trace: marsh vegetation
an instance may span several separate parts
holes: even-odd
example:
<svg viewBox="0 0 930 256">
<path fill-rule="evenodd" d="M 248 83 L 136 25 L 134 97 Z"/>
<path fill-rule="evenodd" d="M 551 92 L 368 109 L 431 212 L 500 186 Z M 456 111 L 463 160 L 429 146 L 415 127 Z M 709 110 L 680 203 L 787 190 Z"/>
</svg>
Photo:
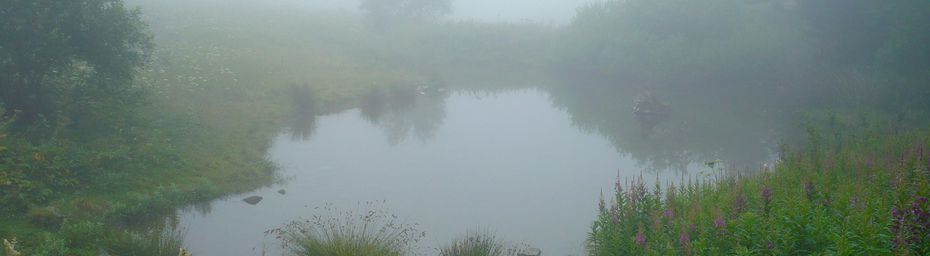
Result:
<svg viewBox="0 0 930 256">
<path fill-rule="evenodd" d="M 417 230 L 415 225 L 403 223 L 396 215 L 390 214 L 387 210 L 378 208 L 376 204 L 369 202 L 357 211 L 336 212 L 336 209 L 327 207 L 324 211 L 328 213 L 324 215 L 316 215 L 311 218 L 302 220 L 296 220 L 280 227 L 266 231 L 267 235 L 272 235 L 283 241 L 285 247 L 294 255 L 329 255 L 338 256 L 371 255 L 399 256 L 414 252 L 419 241 L 426 234 Z"/>
<path fill-rule="evenodd" d="M 625 255 L 630 254 L 928 254 L 928 232 L 930 91 L 930 2 L 919 0 L 874 1 L 860 0 L 795 1 L 791 0 L 463 1 L 439 0 L 328 1 L 116 0 L 58 1 L 0 0 L 0 238 L 5 239 L 1 255 L 176 255 L 182 246 L 199 255 L 256 254 L 267 229 L 287 243 L 285 252 L 303 255 L 415 254 L 420 243 L 443 247 L 429 253 L 447 255 L 496 255 L 507 242 L 525 241 L 549 254 Z M 306 209 L 329 204 L 340 207 L 385 200 L 393 214 L 315 213 Z M 460 235 L 471 226 L 491 226 L 504 242 L 482 233 Z M 394 214 L 416 220 L 416 229 L 395 222 Z M 251 206 L 240 200 L 252 195 L 264 198 Z"/>
</svg>

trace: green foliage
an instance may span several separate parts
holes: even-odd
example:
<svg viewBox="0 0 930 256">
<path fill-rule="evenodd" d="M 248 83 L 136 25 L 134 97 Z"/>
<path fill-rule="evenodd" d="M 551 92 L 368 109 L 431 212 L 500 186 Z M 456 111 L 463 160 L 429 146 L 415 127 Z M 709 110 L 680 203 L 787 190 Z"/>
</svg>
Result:
<svg viewBox="0 0 930 256">
<path fill-rule="evenodd" d="M 452 0 L 362 0 L 359 8 L 366 12 L 371 24 L 378 26 L 388 26 L 404 22 L 431 21 L 451 13 L 453 9 Z"/>
<path fill-rule="evenodd" d="M 140 127 L 150 123 L 136 113 L 146 93 L 133 78 L 148 59 L 152 46 L 150 36 L 146 34 L 139 11 L 126 8 L 121 0 L 67 1 L 27 1 L 11 0 L 4 2 L 1 8 L 0 33 L 6 35 L 0 41 L 0 103 L 6 107 L 0 119 L 0 203 L 5 213 L 22 214 L 32 205 L 45 205 L 65 194 L 88 188 L 105 174 L 120 173 L 148 164 L 145 158 L 162 157 L 173 152 L 155 151 L 142 142 L 153 137 Z"/>
<path fill-rule="evenodd" d="M 662 255 L 673 254 L 696 255 L 745 254 L 759 255 L 840 254 L 925 254 L 930 246 L 926 231 L 930 227 L 927 198 L 930 193 L 930 183 L 927 178 L 930 156 L 925 149 L 930 143 L 930 135 L 925 132 L 888 137 L 881 140 L 865 139 L 846 139 L 843 148 L 817 146 L 817 154 L 790 154 L 761 172 L 750 176 L 738 176 L 719 173 L 709 178 L 688 181 L 661 189 L 648 190 L 641 179 L 625 183 L 618 181 L 617 192 L 608 205 L 602 200 L 599 216 L 589 236 L 589 251 L 591 255 Z"/>
<path fill-rule="evenodd" d="M 20 122 L 31 122 L 39 120 L 39 116 L 56 117 L 59 111 L 68 112 L 71 119 L 86 118 L 88 113 L 98 114 L 101 110 L 127 104 L 138 100 L 138 95 L 131 82 L 136 69 L 145 63 L 151 45 L 149 36 L 145 34 L 139 11 L 125 8 L 121 0 L 66 1 L 39 1 L 5 0 L 0 8 L 0 33 L 5 35 L 0 41 L 0 92 L 0 101 L 17 113 Z"/>
<path fill-rule="evenodd" d="M 27 215 L 33 224 L 43 227 L 51 229 L 57 229 L 61 225 L 63 221 L 63 217 L 57 208 L 53 207 L 34 207 L 29 209 Z"/>
<path fill-rule="evenodd" d="M 507 252 L 503 243 L 491 234 L 474 232 L 476 233 L 468 233 L 464 238 L 454 241 L 452 243 L 441 248 L 439 254 L 441 256 L 505 256 Z"/>
<path fill-rule="evenodd" d="M 25 211 L 29 203 L 44 203 L 55 197 L 57 192 L 70 190 L 78 181 L 75 163 L 67 154 L 67 150 L 53 141 L 49 141 L 38 144 L 32 143 L 21 137 L 12 137 L 4 142 L 4 150 L 0 151 L 0 192 L 0 202 L 8 206 L 4 207 L 5 211 L 16 213 Z"/>
<path fill-rule="evenodd" d="M 72 223 L 67 223 L 63 225 L 60 231 L 61 236 L 66 240 L 69 248 L 94 248 L 100 245 L 103 240 L 103 237 L 106 233 L 102 223 L 90 221 L 79 221 Z"/>
<path fill-rule="evenodd" d="M 331 216 L 317 215 L 310 219 L 291 222 L 285 226 L 268 231 L 268 232 L 277 236 L 293 254 L 310 256 L 317 255 L 347 256 L 368 255 L 403 256 L 412 251 L 416 243 L 425 235 L 416 230 L 414 226 L 399 222 L 396 215 L 389 215 L 383 210 L 375 209 L 370 202 L 364 214 L 349 212 L 338 213 L 329 208 Z"/>
<path fill-rule="evenodd" d="M 149 231 L 141 234 L 125 232 L 110 241 L 107 248 L 107 252 L 113 255 L 155 256 L 178 256 L 183 244 L 184 233 L 180 230 L 169 228 L 163 228 Z"/>
<path fill-rule="evenodd" d="M 800 66 L 810 50 L 801 33 L 801 25 L 796 23 L 796 15 L 771 9 L 753 8 L 742 1 L 725 0 L 703 1 L 662 0 L 658 1 L 611 1 L 589 5 L 580 10 L 576 19 L 566 31 L 563 44 L 566 45 L 560 67 L 569 71 L 580 72 L 590 70 L 601 76 L 657 85 L 688 86 L 702 86 L 743 80 L 747 77 L 773 79 L 779 76 L 789 76 L 805 67 Z"/>
<path fill-rule="evenodd" d="M 19 254 L 8 251 L 6 253 L 7 256 L 25 255 L 92 255 L 90 254 L 81 254 L 77 251 L 68 249 L 64 238 L 59 237 L 52 234 L 43 232 L 44 233 L 35 234 L 23 237 L 19 237 L 15 238 L 15 249 Z M 4 255 L 4 251 L 0 251 L 0 255 Z"/>
<path fill-rule="evenodd" d="M 564 32 L 553 63 L 563 75 L 582 77 L 602 77 L 619 84 L 652 88 L 690 89 L 715 94 L 728 94 L 737 98 L 776 99 L 786 103 L 781 108 L 794 108 L 856 105 L 861 108 L 867 103 L 869 108 L 885 110 L 892 113 L 926 108 L 930 93 L 925 86 L 930 79 L 925 71 L 930 65 L 930 39 L 926 24 L 930 15 L 930 3 L 919 0 L 894 1 L 840 0 L 816 1 L 751 1 L 715 0 L 698 2 L 678 0 L 634 0 L 597 3 L 580 9 L 575 20 Z"/>
</svg>

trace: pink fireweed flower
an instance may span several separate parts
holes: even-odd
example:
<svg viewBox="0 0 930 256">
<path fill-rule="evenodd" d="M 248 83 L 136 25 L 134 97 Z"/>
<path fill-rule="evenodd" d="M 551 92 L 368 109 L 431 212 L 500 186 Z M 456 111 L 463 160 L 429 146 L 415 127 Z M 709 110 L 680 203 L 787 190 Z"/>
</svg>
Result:
<svg viewBox="0 0 930 256">
<path fill-rule="evenodd" d="M 772 190 L 770 187 L 766 186 L 764 186 L 761 191 L 761 195 L 763 202 L 767 205 L 771 202 L 772 198 Z"/>
<path fill-rule="evenodd" d="M 714 221 L 714 227 L 720 229 L 724 228 L 726 224 L 725 221 L 722 216 L 718 216 Z"/>
<path fill-rule="evenodd" d="M 892 206 L 891 212 L 894 219 L 893 224 L 890 229 L 895 236 L 893 240 L 895 247 L 901 247 L 907 244 L 903 237 L 902 230 L 906 229 L 905 224 L 905 217 L 903 213 L 896 206 Z"/>
<path fill-rule="evenodd" d="M 691 248 L 691 241 L 690 236 L 686 233 L 681 233 L 680 237 L 679 238 L 679 242 L 682 249 L 686 254 L 690 254 Z"/>
<path fill-rule="evenodd" d="M 642 231 L 639 231 L 636 235 L 635 240 L 636 244 L 640 246 L 644 246 L 646 242 L 646 241 L 643 234 L 642 235 Z"/>
<path fill-rule="evenodd" d="M 732 209 L 734 216 L 737 216 L 742 213 L 744 209 L 746 204 L 746 200 L 744 196 L 742 195 L 737 195 L 733 203 Z"/>
<path fill-rule="evenodd" d="M 663 215 L 663 218 L 670 219 L 674 216 L 674 213 L 671 208 L 664 210 L 662 217 Z"/>
<path fill-rule="evenodd" d="M 618 176 L 615 182 L 615 191 L 617 194 L 621 194 L 623 193 L 622 184 L 618 173 Z"/>
<path fill-rule="evenodd" d="M 619 212 L 619 206 L 615 203 L 613 203 L 610 208 L 609 211 L 609 215 L 613 223 L 619 223 L 620 219 Z"/>
</svg>

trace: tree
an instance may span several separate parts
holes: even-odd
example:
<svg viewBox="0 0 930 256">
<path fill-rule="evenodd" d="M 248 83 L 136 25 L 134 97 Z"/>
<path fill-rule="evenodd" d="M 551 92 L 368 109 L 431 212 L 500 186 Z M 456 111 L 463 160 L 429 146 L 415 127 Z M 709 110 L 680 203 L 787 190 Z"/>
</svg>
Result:
<svg viewBox="0 0 930 256">
<path fill-rule="evenodd" d="M 134 72 L 145 63 L 152 48 L 151 37 L 147 34 L 138 9 L 127 9 L 122 0 L 93 0 L 73 1 L 51 0 L 0 0 L 0 47 L 0 102 L 8 110 L 5 116 L 16 115 L 19 122 L 30 122 L 41 116 L 50 117 L 67 107 L 75 107 L 72 102 L 94 100 L 98 103 L 125 103 L 131 101 L 135 91 L 131 84 Z"/>
<path fill-rule="evenodd" d="M 452 4 L 452 0 L 362 0 L 360 8 L 366 12 L 371 22 L 378 25 L 387 25 L 407 21 L 418 21 L 433 20 L 452 13 L 453 8 Z"/>
</svg>

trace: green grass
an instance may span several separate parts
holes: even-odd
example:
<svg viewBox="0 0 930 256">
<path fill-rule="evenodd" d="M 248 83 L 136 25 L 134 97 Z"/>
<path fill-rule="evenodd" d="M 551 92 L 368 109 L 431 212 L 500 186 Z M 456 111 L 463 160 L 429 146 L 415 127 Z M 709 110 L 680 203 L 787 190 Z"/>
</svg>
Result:
<svg viewBox="0 0 930 256">
<path fill-rule="evenodd" d="M 351 212 L 346 212 L 316 216 L 310 219 L 292 222 L 282 227 L 269 231 L 283 241 L 286 248 L 294 255 L 317 256 L 317 255 L 340 256 L 374 255 L 395 256 L 407 255 L 416 249 L 416 244 L 425 234 L 417 231 L 413 225 L 405 224 L 398 221 L 396 215 L 390 215 L 381 210 L 368 209 L 362 214 Z"/>
<path fill-rule="evenodd" d="M 180 251 L 183 246 L 183 241 L 184 233 L 180 230 L 169 228 L 163 228 L 145 232 L 140 234 L 136 233 L 128 233 L 112 242 L 107 251 L 112 255 L 154 256 L 178 256 Z"/>
<path fill-rule="evenodd" d="M 456 240 L 440 249 L 439 256 L 498 256 L 509 255 L 507 250 L 503 242 L 497 239 L 494 235 L 487 233 L 473 232 L 469 232 L 465 237 L 458 240 Z"/>
<path fill-rule="evenodd" d="M 684 181 L 674 186 L 647 188 L 642 179 L 625 182 L 618 181 L 616 196 L 601 204 L 599 216 L 589 236 L 588 249 L 590 255 L 721 255 L 726 254 L 749 255 L 796 255 L 819 254 L 858 255 L 893 254 L 904 255 L 924 255 L 930 252 L 930 218 L 927 198 L 930 194 L 930 172 L 928 168 L 930 156 L 926 150 L 930 144 L 930 134 L 925 131 L 894 136 L 886 135 L 859 136 L 841 141 L 824 139 L 813 128 L 809 137 L 811 144 L 802 152 L 789 153 L 781 160 L 753 175 L 734 175 L 720 174 L 702 179 Z"/>
<path fill-rule="evenodd" d="M 415 76 L 345 55 L 316 40 L 315 33 L 300 33 L 300 29 L 333 29 L 336 25 L 303 18 L 295 12 L 271 26 L 257 25 L 265 16 L 236 17 L 228 13 L 189 21 L 182 12 L 196 9 L 172 8 L 153 1 L 149 18 L 158 46 L 151 63 L 136 75 L 136 85 L 149 92 L 142 106 L 126 119 L 109 125 L 117 128 L 118 133 L 90 136 L 76 132 L 65 123 L 43 124 L 29 130 L 15 131 L 7 127 L 8 120 L 0 119 L 0 208 L 0 238 L 20 238 L 20 250 L 33 255 L 47 245 L 55 245 L 68 250 L 68 255 L 96 255 L 98 247 L 121 246 L 117 238 L 77 242 L 78 237 L 65 235 L 66 223 L 101 223 L 95 233 L 131 238 L 122 231 L 122 226 L 143 224 L 172 213 L 178 206 L 254 189 L 275 182 L 275 166 L 266 159 L 266 150 L 274 136 L 280 132 L 285 121 L 298 112 L 289 90 L 296 85 L 306 85 L 312 89 L 314 98 L 309 100 L 318 114 L 342 110 L 353 106 L 361 93 L 370 87 L 411 81 Z M 223 26 L 208 22 L 215 19 L 237 20 Z M 185 24 L 168 29 L 179 19 Z"/>
</svg>

